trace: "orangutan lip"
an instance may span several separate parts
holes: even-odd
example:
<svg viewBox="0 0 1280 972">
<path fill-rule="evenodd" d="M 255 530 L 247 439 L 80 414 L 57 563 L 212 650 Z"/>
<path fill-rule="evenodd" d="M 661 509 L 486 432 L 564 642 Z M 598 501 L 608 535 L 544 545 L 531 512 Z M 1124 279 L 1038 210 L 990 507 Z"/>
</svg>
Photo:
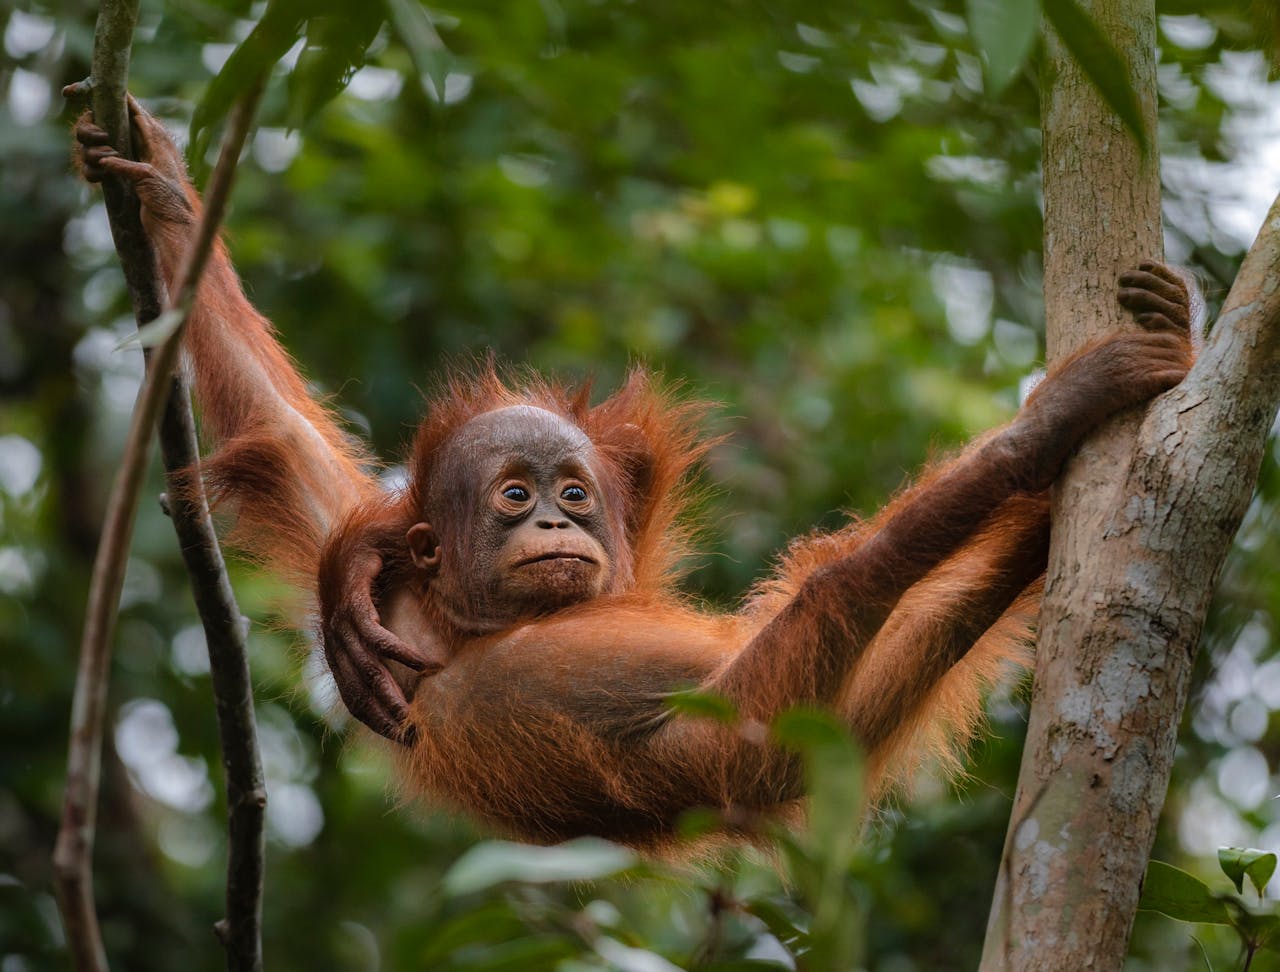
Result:
<svg viewBox="0 0 1280 972">
<path fill-rule="evenodd" d="M 522 567 L 536 563 L 557 560 L 575 560 L 590 564 L 596 564 L 595 560 L 587 555 L 568 552 L 548 552 L 516 562 L 515 567 Z"/>
</svg>

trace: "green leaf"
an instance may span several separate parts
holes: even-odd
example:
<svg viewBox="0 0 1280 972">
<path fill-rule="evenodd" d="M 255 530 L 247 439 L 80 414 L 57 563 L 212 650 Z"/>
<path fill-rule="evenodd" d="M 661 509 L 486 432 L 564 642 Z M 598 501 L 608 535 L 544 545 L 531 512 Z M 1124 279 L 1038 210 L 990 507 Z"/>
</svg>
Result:
<svg viewBox="0 0 1280 972">
<path fill-rule="evenodd" d="M 1280 926 L 1280 915 L 1273 913 L 1261 913 L 1248 909 L 1242 905 L 1239 912 L 1235 916 L 1235 925 L 1241 935 L 1256 946 L 1267 946 L 1278 938 L 1276 933 Z"/>
<path fill-rule="evenodd" d="M 1185 871 L 1163 862 L 1153 860 L 1149 862 L 1139 905 L 1139 909 L 1158 912 L 1179 921 L 1221 924 L 1232 924 L 1223 902 L 1216 897 L 1204 882 Z"/>
<path fill-rule="evenodd" d="M 807 753 L 819 747 L 831 747 L 844 748 L 851 745 L 848 731 L 829 713 L 814 709 L 795 708 L 786 711 L 773 720 L 771 727 L 773 736 L 781 744 Z"/>
<path fill-rule="evenodd" d="M 1107 103 L 1137 140 L 1143 152 L 1147 151 L 1148 142 L 1137 97 L 1130 82 L 1125 60 L 1076 0 L 1045 0 L 1044 11 L 1050 22 L 1068 50 Z"/>
<path fill-rule="evenodd" d="M 1280 934 L 1273 933 L 1260 942 L 1260 947 L 1272 952 L 1280 953 Z"/>
<path fill-rule="evenodd" d="M 574 955 L 577 950 L 574 943 L 564 935 L 550 933 L 526 937 L 511 941 L 487 944 L 484 948 L 469 952 L 452 963 L 450 967 L 480 970 L 487 972 L 532 972 L 536 970 L 552 970 L 558 968 L 561 961 Z"/>
<path fill-rule="evenodd" d="M 165 311 L 132 334 L 127 335 L 116 345 L 114 350 L 118 351 L 136 347 L 147 348 L 157 347 L 170 337 L 177 329 L 184 319 L 184 314 L 182 310 L 176 308 Z"/>
<path fill-rule="evenodd" d="M 426 10 L 418 0 L 384 0 L 392 29 L 408 51 L 419 74 L 419 79 L 425 92 L 434 100 L 443 100 L 446 80 L 453 58 L 439 35 Z"/>
<path fill-rule="evenodd" d="M 309 5 L 303 0 L 271 0 L 260 20 L 245 39 L 232 53 L 216 76 L 211 80 L 192 116 L 188 160 L 193 170 L 198 168 L 208 149 L 213 127 L 225 117 L 233 103 L 249 89 L 258 78 L 265 76 L 279 59 L 287 52 L 299 35 Z"/>
<path fill-rule="evenodd" d="M 840 744 L 815 747 L 808 755 L 809 800 L 808 827 L 818 849 L 829 863 L 842 869 L 847 866 L 857 849 L 860 818 L 863 808 L 863 769 L 861 753 L 847 736 Z"/>
<path fill-rule="evenodd" d="M 822 870 L 833 869 L 840 872 L 847 867 L 856 848 L 859 816 L 863 808 L 862 791 L 863 770 L 861 753 L 845 727 L 828 712 L 793 708 L 775 719 L 772 728 L 775 738 L 784 745 L 800 750 L 805 758 L 809 797 L 808 825 L 809 853 L 815 856 Z"/>
<path fill-rule="evenodd" d="M 716 694 L 693 689 L 672 691 L 666 698 L 667 705 L 673 713 L 713 719 L 722 723 L 731 724 L 737 721 L 738 715 L 736 707 L 730 700 Z"/>
<path fill-rule="evenodd" d="M 1243 880 L 1247 876 L 1261 898 L 1269 881 L 1277 868 L 1277 857 L 1275 853 L 1249 848 L 1221 847 L 1218 851 L 1218 858 L 1221 869 L 1232 881 L 1238 892 L 1243 893 Z"/>
<path fill-rule="evenodd" d="M 443 885 L 447 894 L 455 896 L 477 892 L 508 881 L 537 883 L 595 880 L 625 871 L 638 863 L 638 857 L 628 849 L 597 838 L 582 838 L 551 847 L 532 846 L 503 841 L 489 841 L 475 846 L 460 857 L 444 876 Z"/>
<path fill-rule="evenodd" d="M 339 13 L 314 16 L 307 22 L 306 43 L 288 79 L 288 97 L 287 124 L 296 129 L 314 116 L 319 110 L 346 87 L 355 71 L 364 63 L 366 51 L 384 21 L 381 8 L 376 5 L 356 5 Z"/>
<path fill-rule="evenodd" d="M 692 841 L 720 832 L 724 824 L 723 815 L 717 811 L 704 807 L 697 807 L 680 814 L 677 824 L 677 832 L 681 840 Z"/>
<path fill-rule="evenodd" d="M 858 840 L 863 804 L 863 771 L 861 755 L 847 728 L 828 712 L 800 709 L 785 712 L 773 724 L 775 739 L 803 753 L 809 792 L 808 825 L 802 833 L 793 836 L 778 835 L 778 844 L 788 865 L 789 876 L 811 910 L 808 960 L 813 968 L 854 968 L 862 948 L 863 930 L 862 912 L 850 876 L 860 848 Z"/>
<path fill-rule="evenodd" d="M 970 33 L 986 64 L 988 88 L 993 97 L 1003 91 L 1025 63 L 1034 45 L 1040 20 L 1040 0 L 967 0 L 966 6 Z"/>
<path fill-rule="evenodd" d="M 517 938 L 525 929 L 523 924 L 513 912 L 507 901 L 501 899 L 483 903 L 465 913 L 435 926 L 426 949 L 420 956 L 423 968 L 436 967 L 452 952 L 472 945 Z"/>
<path fill-rule="evenodd" d="M 793 902 L 782 898 L 775 900 L 761 897 L 744 902 L 743 910 L 761 920 L 776 939 L 793 952 L 802 951 L 808 946 L 808 930 L 804 922 L 804 916 Z"/>
</svg>

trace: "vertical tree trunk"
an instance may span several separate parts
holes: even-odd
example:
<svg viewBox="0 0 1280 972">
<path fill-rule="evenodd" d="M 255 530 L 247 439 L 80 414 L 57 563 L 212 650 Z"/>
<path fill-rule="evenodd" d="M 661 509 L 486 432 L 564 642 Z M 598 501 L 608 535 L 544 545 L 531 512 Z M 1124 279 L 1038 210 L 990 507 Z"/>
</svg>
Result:
<svg viewBox="0 0 1280 972">
<path fill-rule="evenodd" d="M 1192 660 L 1215 581 L 1250 499 L 1280 395 L 1280 204 L 1277 200 L 1251 249 L 1196 365 L 1182 384 L 1153 403 L 1134 434 L 1136 418 L 1114 425 L 1085 445 L 1057 489 L 1053 538 L 1028 735 L 983 955 L 984 970 L 1119 970 L 1123 963 L 1144 869 L 1167 788 L 1179 718 L 1186 699 Z M 1051 36 L 1043 99 L 1046 291 L 1051 360 L 1121 322 L 1114 296 L 1116 273 L 1161 252 L 1155 146 L 1144 159 Z M 1154 12 L 1151 0 L 1093 0 L 1092 16 L 1129 60 L 1131 79 L 1154 139 Z"/>
<path fill-rule="evenodd" d="M 1109 577 L 1098 566 L 1113 558 L 1103 537 L 1125 477 L 1139 416 L 1120 419 L 1088 441 L 1055 489 L 1052 540 L 1028 735 L 983 957 L 982 969 L 1119 969 L 1124 955 L 1146 860 L 1165 795 L 1180 703 L 1200 625 L 1189 625 L 1173 639 L 1147 615 L 1130 616 L 1120 594 L 1127 580 Z M 1135 326 L 1116 302 L 1118 272 L 1163 254 L 1156 129 L 1154 0 L 1092 0 L 1083 6 L 1128 62 L 1130 83 L 1137 95 L 1150 145 L 1145 156 L 1048 26 L 1042 92 L 1045 291 L 1048 359 L 1050 364 L 1103 334 Z"/>
</svg>

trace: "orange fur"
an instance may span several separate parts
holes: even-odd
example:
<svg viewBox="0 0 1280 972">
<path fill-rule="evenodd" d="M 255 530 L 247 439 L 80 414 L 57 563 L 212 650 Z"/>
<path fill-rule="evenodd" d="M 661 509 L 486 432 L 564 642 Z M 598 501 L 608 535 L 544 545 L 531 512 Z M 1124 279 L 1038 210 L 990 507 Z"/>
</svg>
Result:
<svg viewBox="0 0 1280 972">
<path fill-rule="evenodd" d="M 960 751 L 981 725 L 983 689 L 1025 658 L 1045 564 L 1048 530 L 1047 489 L 1076 443 L 1100 421 L 1177 383 L 1191 359 L 1184 312 L 1171 302 L 1177 286 L 1164 268 L 1132 275 L 1120 301 L 1145 315 L 1150 333 L 1119 335 L 1089 346 L 1052 371 L 1015 422 L 932 469 L 869 522 L 798 540 L 736 614 L 704 614 L 674 587 L 689 538 L 685 517 L 691 471 L 707 448 L 696 432 L 703 405 L 678 400 L 638 368 L 614 395 L 592 407 L 588 386 L 574 389 L 531 375 L 506 380 L 491 366 L 450 378 L 416 433 L 403 493 L 379 493 L 365 454 L 311 395 L 267 323 L 248 303 L 221 245 L 199 290 L 186 342 L 206 427 L 220 443 L 205 467 L 216 496 L 234 501 L 240 519 L 235 535 L 250 552 L 318 594 L 323 644 L 344 700 L 359 718 L 400 743 L 400 774 L 405 785 L 529 840 L 551 841 L 591 832 L 650 849 L 670 846 L 682 813 L 697 806 L 719 810 L 727 834 L 749 833 L 755 820 L 793 817 L 805 785 L 798 756 L 769 742 L 767 724 L 790 706 L 825 705 L 840 715 L 866 748 L 876 797 L 931 758 L 958 770 Z M 503 425 L 510 438 L 530 427 L 552 445 L 506 444 L 487 470 L 559 463 L 590 486 L 601 495 L 574 500 L 600 557 L 561 548 L 549 556 L 601 567 L 597 587 L 577 587 L 558 561 L 529 608 L 470 619 L 441 593 L 465 574 L 456 559 L 478 558 L 501 544 L 471 545 L 477 475 L 464 431 L 483 415 L 492 442 L 513 405 L 534 406 L 542 425 Z M 99 132 L 77 127 L 92 164 L 134 180 L 162 268 L 171 280 L 200 204 L 163 129 L 137 108 L 147 166 L 113 166 Z M 688 685 L 723 696 L 737 708 L 738 720 L 730 726 L 672 712 L 670 692 Z M 569 529 L 572 511 L 534 525 Z"/>
</svg>

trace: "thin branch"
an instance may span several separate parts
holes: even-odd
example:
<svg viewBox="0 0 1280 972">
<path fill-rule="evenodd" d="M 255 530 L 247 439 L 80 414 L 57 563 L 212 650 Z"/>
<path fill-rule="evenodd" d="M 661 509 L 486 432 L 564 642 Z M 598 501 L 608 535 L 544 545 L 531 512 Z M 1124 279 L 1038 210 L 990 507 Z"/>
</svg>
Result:
<svg viewBox="0 0 1280 972">
<path fill-rule="evenodd" d="M 170 485 L 168 504 L 206 634 L 226 784 L 229 829 L 225 919 L 216 926 L 231 972 L 258 972 L 262 968 L 261 929 L 264 871 L 266 792 L 257 738 L 247 647 L 248 623 L 240 614 L 226 571 L 200 480 L 196 434 L 185 377 L 175 374 L 160 428 L 161 449 Z"/>
<path fill-rule="evenodd" d="M 1205 373 L 1204 380 L 1215 384 L 1233 378 L 1240 394 L 1246 396 L 1249 404 L 1267 406 L 1274 400 L 1274 389 L 1267 386 L 1259 387 L 1250 371 L 1227 367 L 1223 358 L 1231 348 L 1227 336 L 1232 333 L 1242 345 L 1241 353 L 1248 355 L 1245 364 L 1272 372 L 1280 362 L 1280 289 L 1276 285 L 1276 267 L 1280 265 L 1280 196 L 1276 197 L 1244 260 L 1225 300 L 1217 322 L 1191 376 L 1198 379 L 1200 370 Z"/>
<path fill-rule="evenodd" d="M 72 710 L 66 789 L 62 819 L 53 856 L 53 874 L 73 967 L 80 972 L 106 972 L 107 963 L 92 893 L 91 864 L 101 770 L 101 749 L 107 681 L 108 652 L 123 575 L 143 463 L 137 462 L 123 464 L 109 499 L 92 576 Z M 132 34 L 137 18 L 137 0 L 104 0 L 96 26 L 93 62 L 94 94 L 101 110 L 95 115 L 122 151 L 128 152 L 128 126 L 123 107 Z M 155 258 L 140 226 L 135 198 L 109 179 L 104 194 L 115 242 L 125 268 L 125 278 L 139 321 L 156 318 L 161 308 L 155 291 Z M 149 429 L 133 424 L 125 454 L 144 449 Z M 111 102 L 118 97 L 118 111 Z"/>
<path fill-rule="evenodd" d="M 91 864 L 96 822 L 110 650 L 140 489 L 145 472 L 152 430 L 163 402 L 174 404 L 172 375 L 189 307 L 213 241 L 262 84 L 254 85 L 232 119 L 208 193 L 208 204 L 170 305 L 181 309 L 180 324 L 152 358 L 138 398 L 120 466 L 113 484 L 92 577 L 72 711 L 67 783 L 62 820 L 53 856 L 54 877 L 74 968 L 82 972 L 106 972 L 107 963 L 93 897 Z M 118 148 L 130 155 L 125 98 L 131 40 L 137 17 L 138 0 L 103 0 L 95 33 L 92 84 L 95 116 Z M 108 178 L 103 187 L 110 223 L 139 324 L 145 324 L 159 314 L 154 255 L 140 223 L 137 201 L 128 187 Z M 261 790 L 260 773 L 251 793 Z M 260 961 L 242 968 L 260 968 Z M 257 921 L 251 930 L 257 940 Z"/>
<path fill-rule="evenodd" d="M 226 917 L 215 926 L 230 972 L 259 972 L 262 968 L 261 926 L 265 862 L 264 822 L 267 797 L 257 737 L 247 646 L 248 624 L 239 611 L 216 536 L 199 473 L 197 437 L 186 380 L 169 366 L 168 397 L 160 425 L 161 451 L 167 473 L 170 510 L 206 636 L 226 784 L 228 815 L 228 859 L 225 897 Z M 230 195 L 231 180 L 264 84 L 260 78 L 231 112 L 222 148 L 206 193 L 206 206 L 197 240 L 184 259 L 173 298 L 181 309 L 183 323 L 165 345 L 176 348 Z M 162 376 L 158 363 L 153 373 Z"/>
</svg>

